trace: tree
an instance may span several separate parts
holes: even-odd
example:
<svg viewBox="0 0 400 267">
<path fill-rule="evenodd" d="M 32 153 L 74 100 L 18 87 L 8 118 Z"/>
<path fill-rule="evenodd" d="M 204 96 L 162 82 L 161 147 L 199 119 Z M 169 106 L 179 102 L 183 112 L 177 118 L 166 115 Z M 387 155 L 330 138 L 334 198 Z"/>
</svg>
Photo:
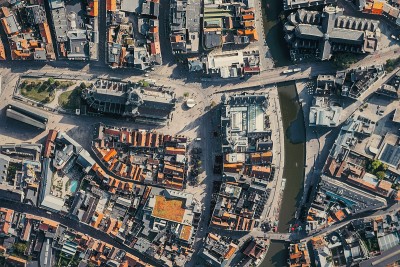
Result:
<svg viewBox="0 0 400 267">
<path fill-rule="evenodd" d="M 372 160 L 374 161 L 370 161 L 367 166 L 367 171 L 373 174 L 377 174 L 375 173 L 379 171 L 379 170 L 383 170 L 382 162 L 378 160 Z"/>
<path fill-rule="evenodd" d="M 216 106 L 216 102 L 214 101 L 212 101 L 210 105 L 212 107 Z"/>
<path fill-rule="evenodd" d="M 332 262 L 332 257 L 330 256 L 329 255 L 326 259 L 327 262 L 330 263 Z"/>
<path fill-rule="evenodd" d="M 393 59 L 388 59 L 385 64 L 384 67 L 387 72 L 390 72 L 394 70 L 400 63 L 400 57 Z"/>
<path fill-rule="evenodd" d="M 59 87 L 61 83 L 60 84 L 60 80 L 59 82 L 58 80 L 54 82 L 54 86 L 57 87 Z"/>
<path fill-rule="evenodd" d="M 186 98 L 189 97 L 189 93 L 188 92 L 184 92 L 183 96 Z"/>
<path fill-rule="evenodd" d="M 54 78 L 50 77 L 51 78 L 48 78 L 47 82 L 49 83 L 47 84 L 51 84 L 49 85 L 54 84 L 55 80 Z"/>
<path fill-rule="evenodd" d="M 13 165 L 10 164 L 7 170 L 7 175 L 9 179 L 13 179 L 15 176 L 17 169 L 17 167 Z"/>
<path fill-rule="evenodd" d="M 382 163 L 381 168 L 380 170 L 385 171 L 388 169 L 388 165 L 387 164 L 383 164 Z"/>
<path fill-rule="evenodd" d="M 16 255 L 20 255 L 20 256 L 24 255 L 25 252 L 27 248 L 27 245 L 24 243 L 15 243 L 13 246 L 14 251 Z"/>
<path fill-rule="evenodd" d="M 85 83 L 83 81 L 80 85 L 81 90 L 82 89 L 86 89 L 87 87 Z"/>
<path fill-rule="evenodd" d="M 383 180 L 385 176 L 385 172 L 383 171 L 377 171 L 379 172 L 375 172 L 377 173 L 375 174 L 378 179 Z"/>
<path fill-rule="evenodd" d="M 345 69 L 350 67 L 351 65 L 351 64 L 355 63 L 362 58 L 358 55 L 357 55 L 350 53 L 345 53 L 337 52 L 333 57 L 333 61 L 336 66 L 340 69 Z"/>
<path fill-rule="evenodd" d="M 48 88 L 48 87 L 45 82 L 43 83 L 42 83 L 38 89 L 38 92 L 43 92 L 47 90 Z"/>
<path fill-rule="evenodd" d="M 144 80 L 142 80 L 138 83 L 143 87 L 149 87 L 150 84 L 148 84 L 150 83 Z"/>
</svg>

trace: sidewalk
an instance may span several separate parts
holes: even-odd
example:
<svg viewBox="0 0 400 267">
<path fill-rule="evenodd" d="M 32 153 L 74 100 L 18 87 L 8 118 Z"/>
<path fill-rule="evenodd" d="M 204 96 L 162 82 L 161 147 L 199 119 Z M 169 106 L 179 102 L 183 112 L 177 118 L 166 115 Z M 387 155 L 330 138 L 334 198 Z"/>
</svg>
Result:
<svg viewBox="0 0 400 267">
<path fill-rule="evenodd" d="M 265 71 L 274 68 L 274 62 L 270 53 L 269 48 L 266 43 L 265 36 L 263 21 L 262 6 L 261 0 L 255 0 L 255 13 L 256 11 L 255 18 L 256 28 L 259 39 L 254 45 L 258 46 L 260 52 L 261 66 L 262 66 L 261 71 Z"/>
<path fill-rule="evenodd" d="M 269 98 L 270 104 L 269 111 L 272 134 L 271 138 L 274 144 L 273 149 L 273 161 L 272 163 L 275 167 L 275 177 L 270 187 L 271 193 L 265 206 L 265 209 L 267 213 L 266 216 L 265 221 L 277 222 L 279 218 L 280 207 L 281 201 L 283 194 L 282 181 L 283 177 L 284 161 L 284 131 L 282 123 L 281 108 L 279 102 L 278 90 L 276 86 L 269 91 Z"/>
</svg>

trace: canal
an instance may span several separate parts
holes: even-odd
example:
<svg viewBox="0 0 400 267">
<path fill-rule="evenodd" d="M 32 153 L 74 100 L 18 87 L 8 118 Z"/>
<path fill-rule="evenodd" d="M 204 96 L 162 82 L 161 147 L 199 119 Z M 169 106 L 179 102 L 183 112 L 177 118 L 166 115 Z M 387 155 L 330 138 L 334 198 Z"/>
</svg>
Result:
<svg viewBox="0 0 400 267">
<path fill-rule="evenodd" d="M 271 54 L 273 58 L 275 63 L 275 67 L 279 67 L 292 64 L 291 63 L 289 52 L 286 42 L 284 38 L 283 23 L 281 19 L 282 15 L 284 18 L 283 5 L 283 0 L 262 0 L 262 6 L 264 31 L 266 40 Z"/>
<path fill-rule="evenodd" d="M 285 133 L 284 146 L 285 154 L 283 176 L 287 181 L 283 196 L 279 218 L 278 232 L 288 232 L 290 225 L 294 223 L 295 213 L 303 192 L 305 145 L 305 132 L 303 112 L 300 107 L 294 82 L 282 83 L 278 85 L 278 91 L 284 129 Z M 263 0 L 264 27 L 267 42 L 276 67 L 284 66 L 291 64 L 288 50 L 284 39 L 283 24 L 280 18 L 283 13 L 283 5 L 282 1 L 272 0 Z M 279 267 L 287 266 L 288 252 L 287 250 L 288 244 L 284 242 L 271 242 L 268 252 L 260 267 L 280 266 Z"/>
</svg>

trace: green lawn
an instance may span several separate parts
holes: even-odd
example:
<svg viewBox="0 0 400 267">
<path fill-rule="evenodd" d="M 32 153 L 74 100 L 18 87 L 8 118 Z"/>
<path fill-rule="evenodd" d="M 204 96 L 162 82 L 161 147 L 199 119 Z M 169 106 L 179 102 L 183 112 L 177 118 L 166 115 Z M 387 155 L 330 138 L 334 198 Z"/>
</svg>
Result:
<svg viewBox="0 0 400 267">
<path fill-rule="evenodd" d="M 27 79 L 21 81 L 20 87 L 20 91 L 22 95 L 30 99 L 43 103 L 49 103 L 53 101 L 55 97 L 55 91 L 58 89 L 67 88 L 75 83 L 71 81 L 55 81 L 54 79 L 44 80 L 39 80 Z"/>
<path fill-rule="evenodd" d="M 81 89 L 78 87 L 73 90 L 65 92 L 60 95 L 58 99 L 58 102 L 61 107 L 65 109 L 71 109 L 69 110 L 80 109 Z"/>
</svg>

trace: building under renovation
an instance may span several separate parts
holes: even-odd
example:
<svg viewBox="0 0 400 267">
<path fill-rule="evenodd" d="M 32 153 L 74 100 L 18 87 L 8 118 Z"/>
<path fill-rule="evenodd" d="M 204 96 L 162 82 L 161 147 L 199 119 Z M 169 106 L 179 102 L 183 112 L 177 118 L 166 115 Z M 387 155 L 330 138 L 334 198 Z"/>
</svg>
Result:
<svg viewBox="0 0 400 267">
<path fill-rule="evenodd" d="M 300 9 L 288 16 L 287 21 L 284 26 L 285 33 L 285 38 L 291 49 L 291 56 L 294 61 L 301 59 L 306 55 L 313 55 L 322 60 L 329 60 L 333 52 L 370 53 L 374 52 L 377 48 L 380 37 L 379 21 L 360 18 L 351 17 L 343 15 L 343 9 L 337 7 L 329 6 L 324 8 L 322 12 Z"/>
<path fill-rule="evenodd" d="M 168 91 L 161 87 L 150 86 L 144 87 L 138 84 L 115 82 L 104 80 L 99 80 L 90 87 L 82 91 L 82 98 L 86 101 L 89 111 L 97 113 L 121 116 L 133 118 L 135 122 L 162 125 L 166 124 L 166 123 L 170 117 L 170 113 L 175 109 L 175 97 L 173 92 Z"/>
</svg>

